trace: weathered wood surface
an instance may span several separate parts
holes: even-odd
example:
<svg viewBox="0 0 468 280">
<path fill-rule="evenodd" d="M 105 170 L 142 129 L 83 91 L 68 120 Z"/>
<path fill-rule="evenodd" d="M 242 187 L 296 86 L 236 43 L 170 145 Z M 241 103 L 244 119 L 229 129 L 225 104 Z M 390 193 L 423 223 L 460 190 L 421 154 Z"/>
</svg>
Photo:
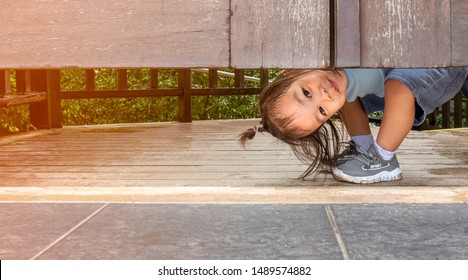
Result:
<svg viewBox="0 0 468 280">
<path fill-rule="evenodd" d="M 73 1 L 51 0 L 38 1 L 22 0 L 2 0 L 0 4 L 0 68 L 95 67 L 130 67 L 219 66 L 226 67 L 229 63 L 229 0 L 123 0 L 101 1 Z"/>
<path fill-rule="evenodd" d="M 467 66 L 468 64 L 468 1 L 464 0 L 452 0 L 452 65 Z"/>
<path fill-rule="evenodd" d="M 317 68 L 340 67 L 406 67 L 467 66 L 468 4 L 463 0 L 294 0 L 290 1 L 272 0 L 245 1 L 241 0 L 105 0 L 101 1 L 21 0 L 5 0 L 0 2 L 0 69 L 63 68 L 71 67 L 90 68 L 224 67 L 243 68 Z"/>
<path fill-rule="evenodd" d="M 330 29 L 329 0 L 304 0 L 280 1 L 262 0 L 254 1 L 232 0 L 231 37 L 232 66 L 238 68 L 313 68 L 330 66 Z"/>
<path fill-rule="evenodd" d="M 337 67 L 358 67 L 361 65 L 360 42 L 360 21 L 359 0 L 336 0 L 334 10 L 334 30 L 335 30 L 334 63 Z"/>
<path fill-rule="evenodd" d="M 10 94 L 3 97 L 0 97 L 0 107 L 11 107 L 20 105 L 27 104 L 44 101 L 47 100 L 47 93 L 45 92 L 30 92 L 26 93 L 12 95 Z"/>
<path fill-rule="evenodd" d="M 380 0 L 376 1 L 360 0 L 361 18 L 361 67 L 424 67 L 451 66 L 451 53 L 450 0 L 402 0 L 386 1 Z"/>
<path fill-rule="evenodd" d="M 320 175 L 316 181 L 308 180 L 303 181 L 296 179 L 305 168 L 294 156 L 287 146 L 279 144 L 268 134 L 259 134 L 244 151 L 235 138 L 241 131 L 258 124 L 258 120 L 235 120 L 231 121 L 208 121 L 189 123 L 161 123 L 68 127 L 0 138 L 0 201 L 82 201 L 228 203 L 468 203 L 468 193 L 467 130 L 435 133 L 412 132 L 399 150 L 399 159 L 404 172 L 404 180 L 372 185 L 357 185 L 338 182 L 329 175 Z"/>
</svg>

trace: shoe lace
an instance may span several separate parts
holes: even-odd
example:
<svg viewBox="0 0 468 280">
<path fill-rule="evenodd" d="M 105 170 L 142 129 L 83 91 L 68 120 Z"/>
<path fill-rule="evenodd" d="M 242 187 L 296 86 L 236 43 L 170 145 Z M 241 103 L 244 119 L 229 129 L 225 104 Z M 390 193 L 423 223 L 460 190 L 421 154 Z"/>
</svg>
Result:
<svg viewBox="0 0 468 280">
<path fill-rule="evenodd" d="M 340 155 L 342 156 L 352 153 L 353 148 L 354 149 L 356 149 L 357 145 L 354 142 L 354 141 L 351 140 L 349 141 L 345 144 L 346 146 L 346 147 Z"/>
<path fill-rule="evenodd" d="M 366 165 L 369 166 L 375 161 L 377 160 L 376 156 L 373 154 L 369 152 L 364 150 L 363 148 L 358 145 L 356 145 L 356 148 L 359 154 L 354 158 L 360 161 Z"/>
</svg>

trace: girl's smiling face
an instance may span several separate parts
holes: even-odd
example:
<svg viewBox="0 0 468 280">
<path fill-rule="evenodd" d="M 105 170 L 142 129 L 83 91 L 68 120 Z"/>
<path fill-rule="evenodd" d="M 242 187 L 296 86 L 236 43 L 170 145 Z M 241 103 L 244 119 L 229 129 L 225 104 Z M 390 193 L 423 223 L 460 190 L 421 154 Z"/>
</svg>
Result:
<svg viewBox="0 0 468 280">
<path fill-rule="evenodd" d="M 277 103 L 276 111 L 277 117 L 284 119 L 288 119 L 286 130 L 292 131 L 295 136 L 299 138 L 309 135 L 325 122 L 343 106 L 346 101 L 346 94 L 347 78 L 344 72 L 316 70 L 308 73 L 300 77 L 294 81 L 286 92 Z"/>
</svg>

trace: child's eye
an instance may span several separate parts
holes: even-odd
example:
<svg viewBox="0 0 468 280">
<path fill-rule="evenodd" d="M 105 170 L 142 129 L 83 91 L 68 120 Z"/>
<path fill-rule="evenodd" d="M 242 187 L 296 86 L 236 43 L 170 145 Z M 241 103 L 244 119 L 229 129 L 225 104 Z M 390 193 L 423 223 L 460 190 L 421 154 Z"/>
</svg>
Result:
<svg viewBox="0 0 468 280">
<path fill-rule="evenodd" d="M 322 108 L 324 107 L 319 107 L 319 110 L 320 114 L 324 115 L 325 117 L 327 115 L 324 109 Z"/>
<path fill-rule="evenodd" d="M 302 89 L 303 91 L 304 96 L 308 97 L 312 97 L 311 96 L 310 92 L 304 89 Z"/>
</svg>

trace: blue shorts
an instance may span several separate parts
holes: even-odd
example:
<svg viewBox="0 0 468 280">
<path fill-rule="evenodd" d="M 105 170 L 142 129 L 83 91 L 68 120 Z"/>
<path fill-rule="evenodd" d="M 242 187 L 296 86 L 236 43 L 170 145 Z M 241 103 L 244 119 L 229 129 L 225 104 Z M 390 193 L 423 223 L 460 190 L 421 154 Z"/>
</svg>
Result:
<svg viewBox="0 0 468 280">
<path fill-rule="evenodd" d="M 462 87 L 468 75 L 468 68 L 429 68 L 427 69 L 392 69 L 387 74 L 386 79 L 394 79 L 398 80 L 407 86 L 411 91 L 415 97 L 416 101 L 416 113 L 414 121 L 415 126 L 422 124 L 428 114 L 432 113 L 436 108 L 453 98 Z M 365 109 L 367 114 L 379 111 L 383 111 L 384 107 L 384 99 L 374 95 L 367 95 L 360 99 Z"/>
</svg>

